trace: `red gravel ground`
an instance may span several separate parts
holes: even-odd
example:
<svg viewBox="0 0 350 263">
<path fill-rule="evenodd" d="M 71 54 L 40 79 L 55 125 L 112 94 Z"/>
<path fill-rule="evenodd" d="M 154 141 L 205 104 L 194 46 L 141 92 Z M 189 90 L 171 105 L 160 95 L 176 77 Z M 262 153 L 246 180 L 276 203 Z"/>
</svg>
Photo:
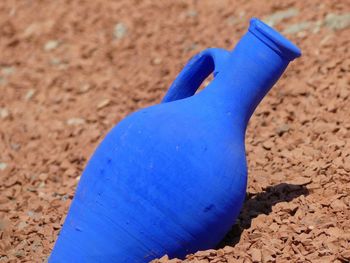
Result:
<svg viewBox="0 0 350 263">
<path fill-rule="evenodd" d="M 117 1 L 27 1 L 1 0 L 0 5 L 0 262 L 43 262 L 49 255 L 70 203 L 81 172 L 93 151 L 108 130 L 128 113 L 159 102 L 169 85 L 189 58 L 201 50 L 213 46 L 231 49 L 247 28 L 250 17 L 255 16 L 271 23 L 301 47 L 304 56 L 294 62 L 258 108 L 249 125 L 246 139 L 249 170 L 249 184 L 246 203 L 233 229 L 216 249 L 189 255 L 185 262 L 350 262 L 350 256 L 350 50 L 350 1 L 332 1 L 259 1 L 200 0 L 182 1 L 121 0 Z M 165 257 L 154 262 L 179 262 Z"/>
</svg>

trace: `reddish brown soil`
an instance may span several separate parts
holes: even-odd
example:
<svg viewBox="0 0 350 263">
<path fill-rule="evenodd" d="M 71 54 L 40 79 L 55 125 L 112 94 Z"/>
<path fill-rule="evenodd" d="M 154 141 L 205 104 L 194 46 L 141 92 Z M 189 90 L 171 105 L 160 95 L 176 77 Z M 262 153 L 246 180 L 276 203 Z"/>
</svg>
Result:
<svg viewBox="0 0 350 263">
<path fill-rule="evenodd" d="M 346 18 L 337 23 L 329 14 L 344 15 L 350 12 L 350 1 L 262 1 L 258 0 L 248 1 L 157 1 L 145 0 L 101 1 L 27 1 L 1 0 L 0 6 L 0 262 L 42 262 L 48 257 L 72 198 L 83 167 L 96 146 L 110 128 L 128 113 L 142 107 L 158 103 L 176 75 L 190 57 L 204 48 L 214 46 L 230 49 L 246 30 L 250 16 L 265 17 L 282 10 L 295 7 L 300 12 L 275 24 L 277 28 L 286 32 L 288 36 L 302 48 L 303 56 L 292 64 L 286 73 L 258 108 L 250 123 L 246 138 L 249 167 L 249 184 L 246 204 L 236 225 L 217 249 L 187 256 L 186 262 L 350 262 L 350 83 L 350 28 Z M 155 262 L 169 262 L 165 257 Z M 299 27 L 296 31 L 291 26 L 297 23 Z"/>
</svg>

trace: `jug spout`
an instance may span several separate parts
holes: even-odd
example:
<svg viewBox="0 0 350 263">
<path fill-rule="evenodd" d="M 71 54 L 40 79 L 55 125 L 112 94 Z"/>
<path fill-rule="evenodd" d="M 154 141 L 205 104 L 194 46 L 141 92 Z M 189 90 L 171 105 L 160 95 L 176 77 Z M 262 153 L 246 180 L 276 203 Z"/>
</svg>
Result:
<svg viewBox="0 0 350 263">
<path fill-rule="evenodd" d="M 300 56 L 301 56 L 301 52 L 299 48 L 286 38 L 274 29 L 264 23 L 256 18 L 252 18 L 250 22 L 249 31 L 272 49 L 282 57 L 289 61 L 291 61 Z"/>
<path fill-rule="evenodd" d="M 225 100 L 229 106 L 231 111 L 239 115 L 243 123 L 242 124 L 246 126 L 252 114 L 259 103 L 270 89 L 280 77 L 290 62 L 301 55 L 300 49 L 287 39 L 275 30 L 254 17 L 250 22 L 250 26 L 248 31 L 242 38 L 231 52 L 229 57 L 223 70 L 217 74 L 218 80 L 213 86 L 212 91 L 221 93 L 220 100 Z M 219 86 L 215 84 L 221 83 Z"/>
</svg>

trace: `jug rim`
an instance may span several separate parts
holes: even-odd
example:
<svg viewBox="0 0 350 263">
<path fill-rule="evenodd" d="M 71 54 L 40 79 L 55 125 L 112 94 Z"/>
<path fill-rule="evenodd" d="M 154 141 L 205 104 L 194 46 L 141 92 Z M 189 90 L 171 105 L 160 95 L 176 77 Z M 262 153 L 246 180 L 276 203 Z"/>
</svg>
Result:
<svg viewBox="0 0 350 263">
<path fill-rule="evenodd" d="M 280 33 L 257 18 L 253 17 L 250 21 L 249 31 L 266 44 L 271 48 L 282 56 L 290 60 L 294 60 L 296 58 L 301 56 L 301 50 L 294 44 Z"/>
</svg>

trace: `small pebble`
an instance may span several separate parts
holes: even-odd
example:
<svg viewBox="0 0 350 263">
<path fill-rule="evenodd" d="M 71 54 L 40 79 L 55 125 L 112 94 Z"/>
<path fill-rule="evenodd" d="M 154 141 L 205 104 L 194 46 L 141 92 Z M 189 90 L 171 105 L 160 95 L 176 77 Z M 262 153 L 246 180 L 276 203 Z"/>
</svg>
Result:
<svg viewBox="0 0 350 263">
<path fill-rule="evenodd" d="M 101 109 L 109 105 L 110 104 L 110 100 L 109 99 L 105 99 L 101 101 L 100 101 L 97 106 L 97 109 Z"/>
<path fill-rule="evenodd" d="M 289 9 L 277 11 L 278 12 L 273 13 L 270 15 L 263 18 L 263 21 L 268 24 L 268 25 L 273 26 L 279 22 L 285 19 L 293 17 L 298 15 L 299 14 L 299 10 L 295 8 L 289 8 Z"/>
<path fill-rule="evenodd" d="M 4 119 L 8 117 L 9 116 L 9 112 L 8 109 L 4 108 L 0 108 L 0 118 Z"/>
<path fill-rule="evenodd" d="M 124 38 L 127 33 L 128 30 L 127 29 L 126 25 L 122 23 L 117 23 L 114 28 L 113 35 L 115 39 L 119 40 L 123 38 Z"/>
<path fill-rule="evenodd" d="M 262 147 L 263 145 L 263 148 L 267 150 L 271 150 L 272 149 L 274 145 L 272 141 L 268 140 L 268 141 L 263 142 Z"/>
<path fill-rule="evenodd" d="M 284 124 L 280 126 L 276 129 L 276 133 L 280 136 L 289 131 L 290 128 L 288 124 Z"/>
<path fill-rule="evenodd" d="M 70 126 L 73 126 L 82 125 L 86 123 L 85 119 L 81 118 L 71 118 L 67 120 L 67 124 Z"/>
<path fill-rule="evenodd" d="M 11 75 L 15 72 L 15 67 L 3 67 L 1 71 L 2 74 L 6 76 Z"/>
<path fill-rule="evenodd" d="M 350 26 L 350 13 L 340 14 L 328 13 L 324 21 L 325 26 L 333 30 L 339 30 L 344 29 Z"/>
<path fill-rule="evenodd" d="M 59 46 L 60 42 L 56 40 L 51 40 L 47 42 L 46 42 L 44 46 L 44 50 L 47 51 L 51 51 L 55 49 Z"/>
<path fill-rule="evenodd" d="M 31 98 L 35 95 L 36 91 L 34 89 L 30 89 L 30 91 L 29 89 L 25 95 L 24 99 L 27 101 L 31 100 Z"/>
<path fill-rule="evenodd" d="M 259 249 L 253 248 L 251 250 L 252 261 L 255 263 L 257 263 L 261 262 L 261 251 Z"/>
<path fill-rule="evenodd" d="M 284 34 L 295 34 L 308 29 L 311 27 L 312 27 L 312 23 L 307 21 L 306 22 L 302 22 L 290 25 L 285 28 L 282 32 Z"/>
<path fill-rule="evenodd" d="M 5 170 L 7 168 L 7 164 L 3 162 L 0 162 L 0 170 Z"/>
<path fill-rule="evenodd" d="M 198 16 L 198 12 L 195 10 L 189 10 L 188 12 L 187 10 L 186 16 L 190 17 L 194 17 Z"/>
</svg>

